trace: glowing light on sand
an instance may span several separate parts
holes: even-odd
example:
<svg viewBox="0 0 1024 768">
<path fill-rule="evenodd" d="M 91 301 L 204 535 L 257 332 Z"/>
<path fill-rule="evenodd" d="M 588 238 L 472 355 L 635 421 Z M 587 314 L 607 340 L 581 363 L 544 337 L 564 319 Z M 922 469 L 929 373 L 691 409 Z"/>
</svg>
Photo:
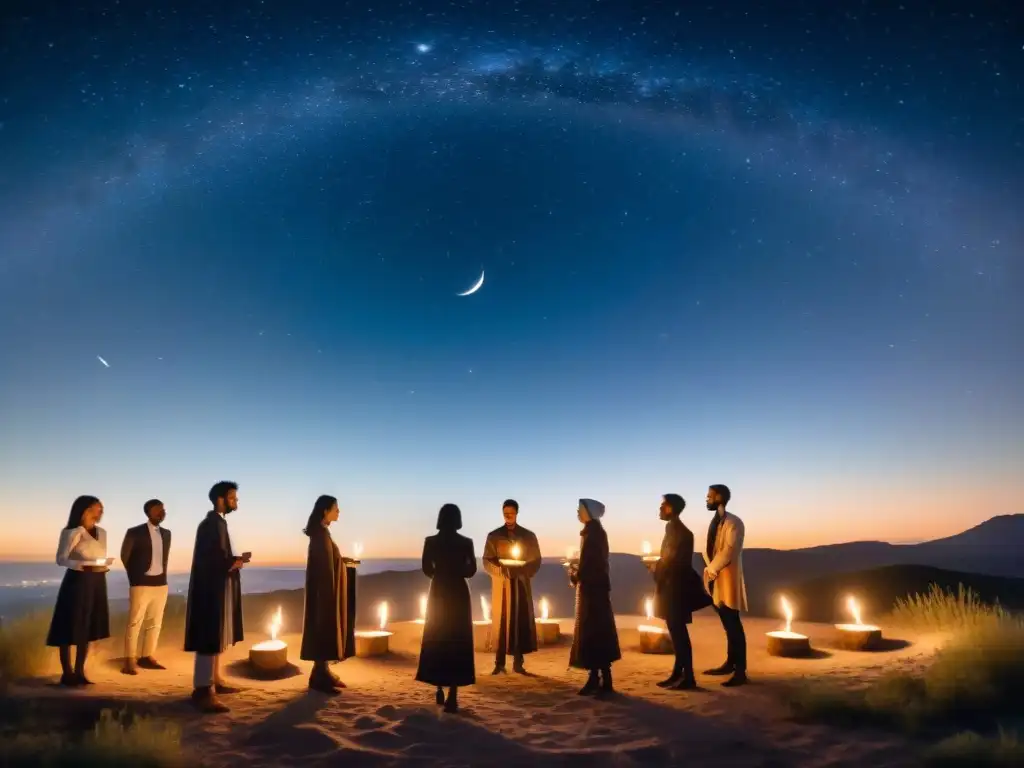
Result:
<svg viewBox="0 0 1024 768">
<path fill-rule="evenodd" d="M 281 668 L 287 663 L 287 645 L 283 640 L 277 639 L 283 624 L 282 607 L 278 606 L 267 627 L 270 639 L 254 644 L 250 650 L 250 662 L 262 669 L 269 670 Z"/>
<path fill-rule="evenodd" d="M 780 601 L 785 618 L 786 623 L 785 628 L 785 632 L 792 633 L 792 622 L 794 618 L 792 608 L 788 600 L 785 596 L 781 596 Z"/>
<path fill-rule="evenodd" d="M 641 634 L 663 634 L 667 631 L 663 628 L 652 624 L 643 624 L 636 627 Z M 654 621 L 654 599 L 651 597 L 646 597 L 644 601 L 644 608 L 645 618 L 648 623 Z"/>
<path fill-rule="evenodd" d="M 787 597 L 783 595 L 779 599 L 785 619 L 785 629 L 767 632 L 768 654 L 774 656 L 793 657 L 806 656 L 811 653 L 809 638 L 805 635 L 792 631 L 792 624 L 794 617 L 794 612 Z"/>
<path fill-rule="evenodd" d="M 549 617 L 549 604 L 547 598 L 542 597 L 539 604 L 540 608 L 541 616 L 541 620 L 547 621 Z"/>
<path fill-rule="evenodd" d="M 862 625 L 860 607 L 855 597 L 851 595 L 847 599 L 847 606 L 854 620 L 854 625 Z"/>
<path fill-rule="evenodd" d="M 644 602 L 645 610 L 645 616 L 648 621 L 653 620 L 653 598 L 647 597 Z"/>
<path fill-rule="evenodd" d="M 379 631 L 385 631 L 388 620 L 388 605 L 386 601 L 380 603 L 377 610 L 379 621 Z"/>
<path fill-rule="evenodd" d="M 278 606 L 272 617 L 269 627 L 269 633 L 271 637 L 271 640 L 277 640 L 277 636 L 283 623 L 282 606 Z"/>
<path fill-rule="evenodd" d="M 424 622 L 426 618 L 428 599 L 427 594 L 422 594 L 419 599 L 420 617 Z"/>
</svg>

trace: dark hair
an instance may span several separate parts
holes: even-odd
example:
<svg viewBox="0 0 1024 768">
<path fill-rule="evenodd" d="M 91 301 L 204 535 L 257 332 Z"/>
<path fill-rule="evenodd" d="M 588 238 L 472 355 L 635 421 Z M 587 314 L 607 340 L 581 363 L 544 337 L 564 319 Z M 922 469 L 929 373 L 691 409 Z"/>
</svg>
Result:
<svg viewBox="0 0 1024 768">
<path fill-rule="evenodd" d="M 229 491 L 238 491 L 238 484 L 230 481 L 220 481 L 211 487 L 208 496 L 211 503 L 216 507 L 216 503 L 218 499 L 226 498 Z"/>
<path fill-rule="evenodd" d="M 92 496 L 84 495 L 76 498 L 71 507 L 66 528 L 71 529 L 78 528 L 81 524 L 83 515 L 87 509 L 94 505 L 99 503 L 99 498 Z"/>
<path fill-rule="evenodd" d="M 502 505 L 502 509 L 509 507 L 513 508 L 518 514 L 519 511 L 519 506 L 518 502 L 514 499 L 506 499 Z"/>
<path fill-rule="evenodd" d="M 686 506 L 686 502 L 680 495 L 673 493 L 663 494 L 663 498 L 670 507 L 673 515 L 679 516 Z"/>
<path fill-rule="evenodd" d="M 163 502 L 157 499 L 151 499 L 144 503 L 144 512 L 146 515 L 148 517 L 153 508 L 159 505 L 163 505 Z"/>
<path fill-rule="evenodd" d="M 722 505 L 727 505 L 731 499 L 731 492 L 727 485 L 721 484 L 715 484 L 708 487 L 715 492 L 720 496 Z"/>
<path fill-rule="evenodd" d="M 456 505 L 451 503 L 446 503 L 440 508 L 436 526 L 437 530 L 444 532 L 453 532 L 462 529 L 462 517 L 460 508 Z"/>
<path fill-rule="evenodd" d="M 322 527 L 325 514 L 338 503 L 335 497 L 328 495 L 320 495 L 316 501 L 308 519 L 306 526 L 303 530 L 306 536 L 311 536 L 313 532 Z"/>
</svg>

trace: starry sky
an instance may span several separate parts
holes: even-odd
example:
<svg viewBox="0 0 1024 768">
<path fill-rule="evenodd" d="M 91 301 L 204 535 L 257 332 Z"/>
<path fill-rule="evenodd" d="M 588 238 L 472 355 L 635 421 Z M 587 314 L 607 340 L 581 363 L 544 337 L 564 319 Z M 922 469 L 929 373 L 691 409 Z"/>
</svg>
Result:
<svg viewBox="0 0 1024 768">
<path fill-rule="evenodd" d="M 551 556 L 575 541 L 578 497 L 603 499 L 613 548 L 627 552 L 660 537 L 659 494 L 678 491 L 691 502 L 684 518 L 703 530 L 707 484 L 729 483 L 751 546 L 794 547 L 856 539 L 908 540 L 948 535 L 997 514 L 1024 511 L 1024 301 L 1024 226 L 1024 39 L 1013 3 L 842 1 L 673 5 L 647 2 L 341 2 L 216 0 L 144 4 L 110 1 L 55 5 L 15 3 L 0 14 L 0 446 L 0 557 L 50 558 L 72 499 L 82 492 L 102 497 L 112 538 L 140 520 L 145 499 L 164 499 L 177 543 L 172 565 L 185 568 L 210 484 L 226 478 L 241 483 L 235 542 L 265 564 L 301 561 L 306 547 L 300 529 L 318 493 L 341 499 L 338 542 L 362 541 L 368 556 L 416 556 L 442 502 L 459 503 L 475 539 L 500 524 L 500 503 L 511 495 Z M 484 271 L 481 290 L 459 298 Z"/>
</svg>

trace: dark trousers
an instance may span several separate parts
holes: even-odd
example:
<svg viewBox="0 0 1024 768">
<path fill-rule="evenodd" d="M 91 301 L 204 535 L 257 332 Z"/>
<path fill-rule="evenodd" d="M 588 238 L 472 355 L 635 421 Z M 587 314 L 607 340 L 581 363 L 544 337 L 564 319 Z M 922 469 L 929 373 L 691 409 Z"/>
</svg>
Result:
<svg viewBox="0 0 1024 768">
<path fill-rule="evenodd" d="M 733 667 L 736 672 L 745 673 L 747 665 L 745 632 L 741 622 L 740 611 L 723 605 L 715 607 L 725 631 L 727 639 L 727 665 Z"/>
<path fill-rule="evenodd" d="M 678 676 L 685 672 L 693 673 L 693 657 L 692 646 L 686 622 L 678 620 L 668 619 L 666 623 L 673 644 L 675 656 L 675 661 L 673 669 L 673 676 Z"/>
</svg>

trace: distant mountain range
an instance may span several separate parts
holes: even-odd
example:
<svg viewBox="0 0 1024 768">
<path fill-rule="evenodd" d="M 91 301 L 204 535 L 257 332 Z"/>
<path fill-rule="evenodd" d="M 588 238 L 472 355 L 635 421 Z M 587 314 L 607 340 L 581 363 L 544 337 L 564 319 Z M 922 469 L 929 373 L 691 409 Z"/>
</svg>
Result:
<svg viewBox="0 0 1024 768">
<path fill-rule="evenodd" d="M 925 569 L 905 573 L 897 583 L 922 586 L 908 591 L 927 591 L 929 573 L 941 582 L 954 578 L 971 580 L 974 588 L 984 587 L 983 593 L 994 598 L 1021 588 L 1013 579 L 1024 579 L 1024 514 L 997 516 L 967 531 L 942 539 L 915 544 L 895 545 L 883 542 L 854 542 L 792 550 L 746 549 L 743 556 L 751 614 L 758 615 L 778 615 L 777 596 L 781 591 L 793 591 L 808 582 L 842 574 L 855 574 L 893 566 L 921 566 Z M 416 617 L 419 596 L 427 587 L 427 579 L 417 572 L 375 574 L 360 578 L 360 615 L 372 616 L 372 604 L 388 599 L 395 619 Z M 617 613 L 641 614 L 645 597 L 654 593 L 651 576 L 635 554 L 612 553 L 610 560 L 613 605 Z M 534 598 L 548 597 L 553 615 L 570 616 L 574 598 L 563 567 L 554 558 L 543 564 L 533 583 Z M 489 595 L 489 577 L 481 571 L 470 581 L 474 595 Z M 699 554 L 694 557 L 694 567 L 702 572 L 704 559 Z M 833 621 L 824 609 L 816 611 L 822 620 Z M 836 579 L 836 590 L 848 582 Z M 945 577 L 929 568 L 953 574 Z M 977 576 L 997 577 L 978 581 Z M 477 596 L 475 610 L 480 611 Z M 883 609 L 891 608 L 891 599 Z"/>
</svg>

